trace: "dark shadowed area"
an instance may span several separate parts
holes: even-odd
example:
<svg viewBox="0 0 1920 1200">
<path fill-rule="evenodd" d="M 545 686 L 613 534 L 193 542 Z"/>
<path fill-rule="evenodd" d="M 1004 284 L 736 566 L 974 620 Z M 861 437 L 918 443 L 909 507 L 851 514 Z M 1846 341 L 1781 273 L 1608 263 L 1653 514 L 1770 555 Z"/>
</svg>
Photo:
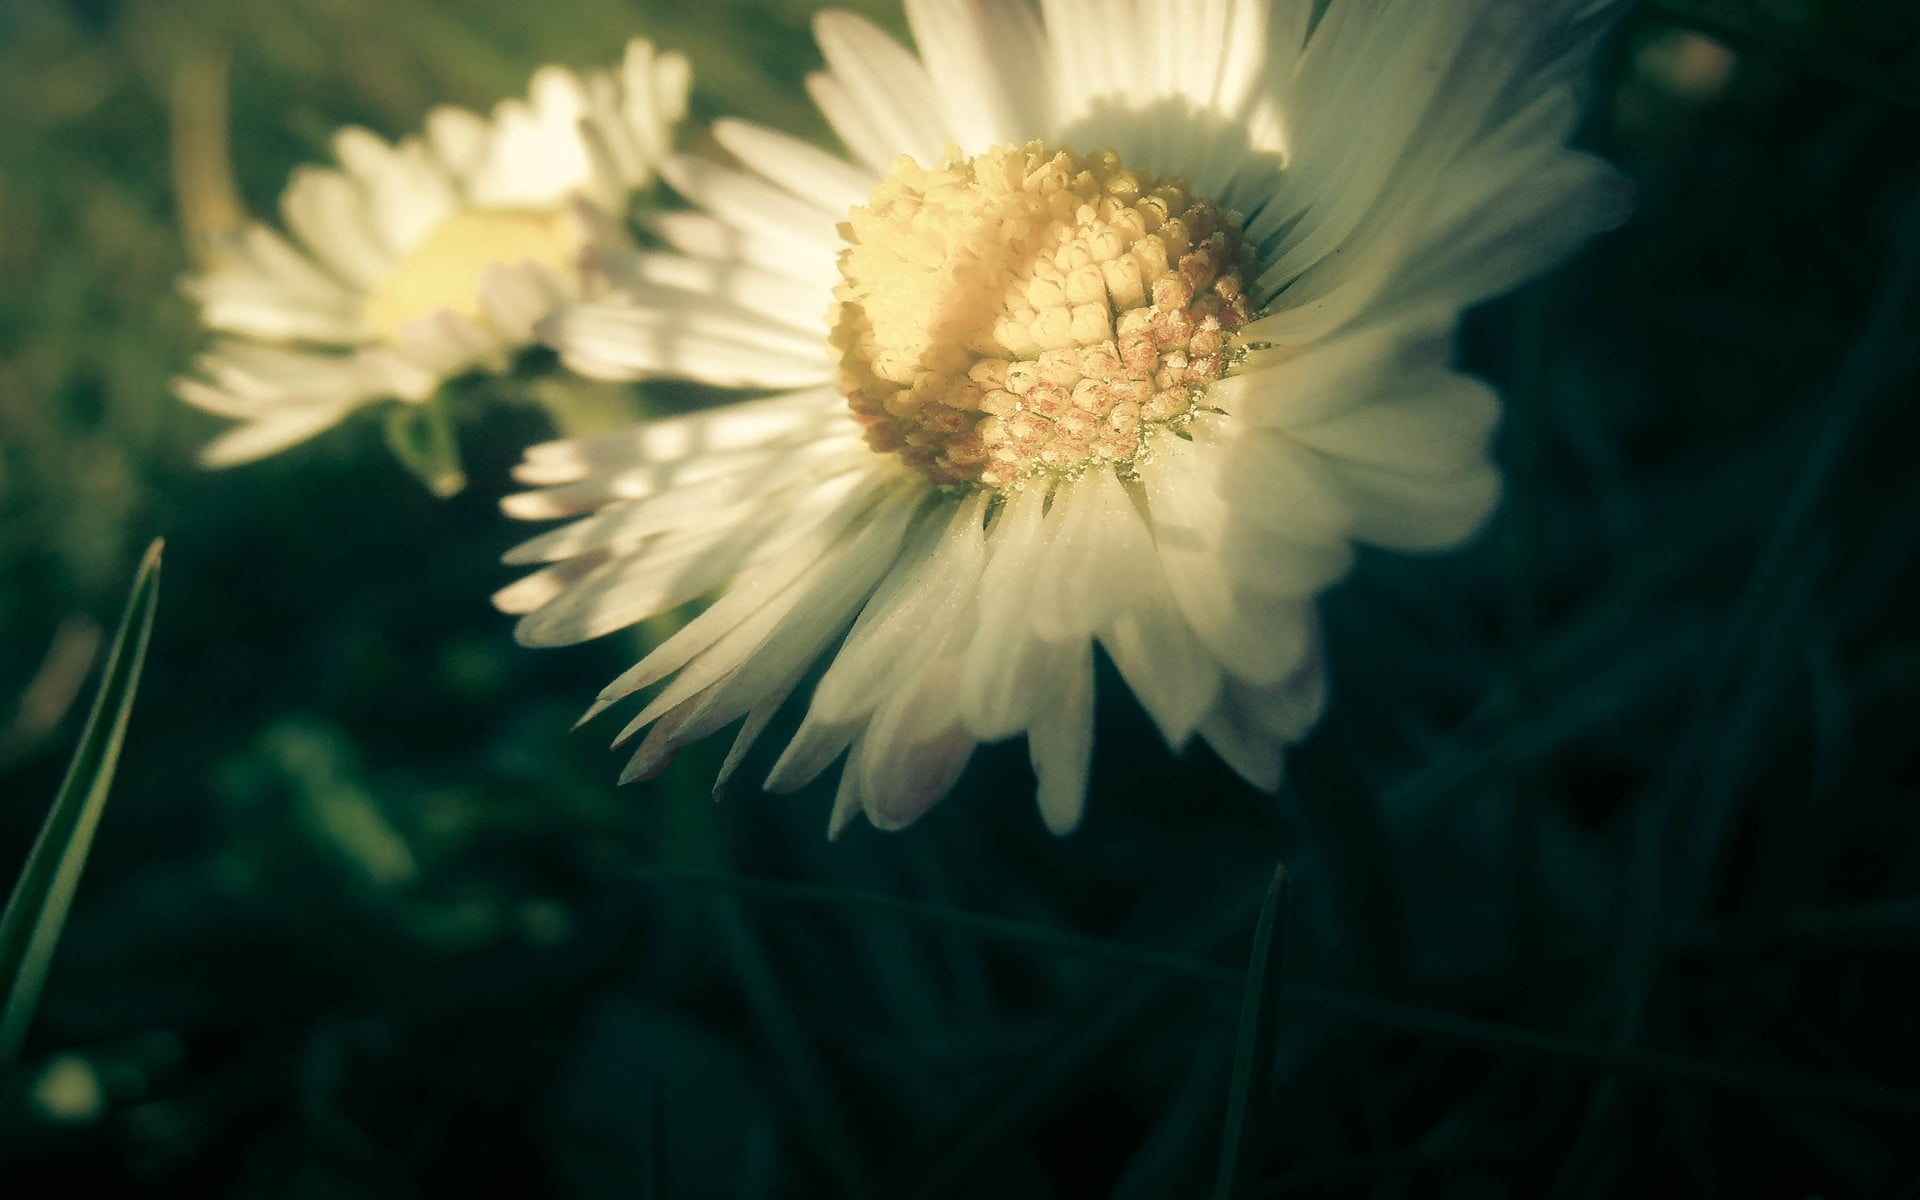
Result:
<svg viewBox="0 0 1920 1200">
<path fill-rule="evenodd" d="M 1920 11 L 1907 0 L 1677 0 L 1637 5 L 1603 49 L 1583 139 L 1634 179 L 1636 217 L 1553 274 L 1468 316 L 1462 357 L 1504 392 L 1502 511 L 1467 550 L 1428 558 L 1373 554 L 1323 599 L 1334 701 L 1274 798 L 1249 789 L 1204 749 L 1172 755 L 1104 663 L 1088 818 L 1063 841 L 1045 832 L 1018 744 L 981 752 L 954 794 L 908 832 L 824 838 L 832 778 L 791 796 L 760 796 L 772 738 L 717 805 L 708 794 L 727 739 L 692 746 L 658 779 L 616 789 L 624 756 L 604 748 L 632 709 L 568 731 L 597 691 L 668 625 L 567 650 L 522 650 L 487 596 L 516 577 L 498 558 L 533 529 L 497 512 L 523 445 L 709 400 L 698 389 L 466 380 L 454 399 L 468 488 L 440 501 L 394 460 L 372 415 L 260 464 L 208 474 L 192 458 L 219 425 L 167 393 L 200 344 L 170 162 L 169 110 L 201 111 L 226 62 L 238 193 L 259 214 L 342 123 L 400 136 L 441 100 L 488 108 L 543 62 L 607 66 L 636 32 L 693 59 L 696 118 L 731 112 L 824 142 L 801 80 L 819 64 L 799 0 L 674 5 L 633 0 L 3 0 L 0 4 L 0 882 L 11 882 L 59 783 L 137 561 L 152 537 L 169 542 L 155 633 L 118 778 L 20 1065 L 0 1081 L 0 1197 L 262 1197 L 1196 1197 L 1214 1194 L 1241 1036 L 1241 997 L 1262 897 L 1279 862 L 1290 878 L 1283 944 L 1247 1130 L 1253 1196 L 1891 1197 L 1920 1195 L 1920 111 Z M 894 5 L 860 0 L 881 25 L 904 28 Z"/>
</svg>

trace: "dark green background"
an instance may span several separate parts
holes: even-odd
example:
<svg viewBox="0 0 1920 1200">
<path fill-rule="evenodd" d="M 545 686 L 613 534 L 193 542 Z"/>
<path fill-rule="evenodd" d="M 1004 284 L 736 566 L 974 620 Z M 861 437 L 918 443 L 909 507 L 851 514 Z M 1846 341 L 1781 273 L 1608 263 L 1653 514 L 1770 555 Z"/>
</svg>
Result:
<svg viewBox="0 0 1920 1200">
<path fill-rule="evenodd" d="M 949 800 L 907 834 L 822 837 L 831 790 L 706 799 L 724 741 L 691 749 L 657 782 L 616 790 L 611 717 L 570 735 L 571 720 L 640 645 L 624 635 L 572 651 L 520 651 L 485 597 L 513 577 L 496 559 L 526 532 L 495 514 L 509 463 L 550 417 L 510 383 L 470 384 L 458 396 L 469 491 L 437 502 L 391 459 L 371 418 L 260 465 L 205 475 L 190 460 L 217 425 L 166 395 L 198 343 L 168 177 L 167 97 L 175 65 L 194 54 L 231 53 L 235 171 L 255 212 L 348 121 L 398 136 L 441 99 L 486 107 L 544 61 L 607 65 L 636 31 L 695 60 L 695 106 L 822 136 L 799 81 L 816 63 L 801 5 L 387 0 L 5 0 L 0 5 L 0 880 L 24 854 L 78 729 L 89 638 L 113 618 L 146 540 L 169 538 L 158 628 L 119 781 L 21 1069 L 0 1086 L 0 1196 L 334 1197 L 1205 1196 L 1212 1186 L 1253 910 L 1276 860 L 1294 879 L 1273 1099 L 1261 1130 L 1266 1195 L 1407 1197 L 1920 1195 L 1920 420 L 1920 13 L 1903 0 L 1681 0 L 1636 8 L 1602 53 L 1586 139 L 1635 179 L 1637 216 L 1553 275 L 1471 315 L 1463 352 L 1509 399 L 1498 447 L 1510 493 L 1493 527 L 1461 554 L 1425 559 L 1373 555 L 1325 598 L 1334 703 L 1275 801 L 1241 786 L 1204 748 L 1174 758 L 1107 672 L 1088 821 L 1063 842 L 1043 832 L 1019 747 L 984 751 Z M 597 386 L 567 402 L 575 428 L 702 397 Z M 990 929 L 811 889 L 823 886 L 1004 919 Z M 1712 48 L 1686 41 L 1677 14 L 1699 16 L 1738 56 L 1716 83 Z"/>
</svg>

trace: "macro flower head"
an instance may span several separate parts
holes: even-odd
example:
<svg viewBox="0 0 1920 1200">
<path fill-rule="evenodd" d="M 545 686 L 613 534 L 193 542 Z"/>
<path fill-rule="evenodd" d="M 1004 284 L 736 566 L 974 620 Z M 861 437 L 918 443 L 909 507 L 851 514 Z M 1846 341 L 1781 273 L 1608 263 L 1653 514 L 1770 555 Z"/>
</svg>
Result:
<svg viewBox="0 0 1920 1200">
<path fill-rule="evenodd" d="M 1064 833 L 1081 819 L 1093 738 L 1096 645 L 1176 750 L 1199 738 L 1251 784 L 1278 787 L 1284 746 L 1306 734 L 1325 704 L 1326 670 L 1313 597 L 1348 570 L 1354 543 L 1425 552 L 1459 545 L 1483 524 L 1501 490 L 1487 447 L 1499 410 L 1493 390 L 1449 365 L 1460 311 L 1537 273 L 1625 214 L 1625 186 L 1604 163 L 1568 147 L 1586 57 L 1617 5 L 1593 0 L 1208 0 L 1177 4 L 1084 0 L 909 0 L 912 50 L 857 16 L 830 11 L 814 27 L 825 64 L 808 89 L 847 151 L 843 158 L 759 125 L 723 120 L 712 131 L 732 161 L 676 155 L 661 171 L 690 207 L 650 221 L 661 247 L 608 255 L 615 295 L 561 309 L 542 329 L 575 371 L 612 378 L 672 376 L 761 393 L 737 403 L 527 451 L 511 515 L 578 519 L 517 547 L 509 562 L 545 565 L 496 597 L 532 646 L 590 639 L 716 592 L 718 598 L 606 689 L 591 712 L 658 685 L 622 738 L 645 732 L 627 776 L 657 771 L 676 747 L 743 719 L 722 783 L 818 661 L 828 661 L 767 787 L 793 789 L 845 757 L 830 829 L 862 813 L 883 829 L 909 824 L 947 792 L 978 744 L 1024 735 L 1046 824 Z"/>
<path fill-rule="evenodd" d="M 490 117 L 449 105 L 429 112 L 423 133 L 390 143 L 363 128 L 344 128 L 332 140 L 339 167 L 301 167 L 281 196 L 285 234 L 256 221 L 206 247 L 210 265 L 184 282 L 217 340 L 175 388 L 184 401 L 239 423 L 204 448 L 202 463 L 223 467 L 264 457 L 328 428 L 362 405 L 387 398 L 416 404 L 431 398 L 444 380 L 471 369 L 499 369 L 532 340 L 533 325 L 561 302 L 586 296 L 596 285 L 588 247 L 619 228 L 635 191 L 651 183 L 685 109 L 690 74 L 684 60 L 635 38 L 618 70 L 580 75 L 553 65 L 534 73 L 527 99 L 502 102 Z"/>
</svg>

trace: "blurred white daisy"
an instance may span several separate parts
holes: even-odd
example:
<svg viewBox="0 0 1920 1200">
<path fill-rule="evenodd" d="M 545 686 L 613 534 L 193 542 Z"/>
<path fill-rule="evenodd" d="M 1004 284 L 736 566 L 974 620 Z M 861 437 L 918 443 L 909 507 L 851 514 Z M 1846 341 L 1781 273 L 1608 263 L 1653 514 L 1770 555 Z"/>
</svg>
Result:
<svg viewBox="0 0 1920 1200">
<path fill-rule="evenodd" d="M 473 368 L 498 369 L 532 340 L 533 325 L 560 303 L 587 295 L 595 281 L 587 244 L 619 227 L 634 191 L 650 183 L 685 109 L 690 74 L 684 60 L 636 38 L 617 71 L 580 75 L 552 65 L 535 72 L 527 100 L 504 101 L 489 117 L 448 105 L 429 113 L 423 134 L 390 144 L 362 128 L 343 128 L 332 142 L 341 168 L 305 167 L 296 170 L 281 200 L 288 236 L 256 222 L 208 248 L 211 266 L 184 282 L 209 328 L 224 336 L 196 361 L 197 377 L 177 381 L 178 395 L 193 405 L 241 422 L 204 448 L 203 463 L 222 467 L 266 456 L 332 426 L 362 404 L 385 398 L 423 402 L 449 377 Z"/>
<path fill-rule="evenodd" d="M 719 598 L 604 691 L 595 709 L 664 683 L 622 737 L 651 725 L 627 777 L 655 771 L 675 747 L 745 717 L 722 781 L 818 658 L 832 657 L 767 787 L 800 786 L 846 753 L 831 829 L 861 812 L 885 829 L 914 821 L 952 785 L 976 744 L 1025 734 L 1046 824 L 1064 833 L 1080 820 L 1091 752 L 1096 642 L 1175 749 L 1198 736 L 1253 785 L 1278 786 L 1283 745 L 1304 735 L 1324 703 L 1313 595 L 1347 571 L 1354 541 L 1407 550 L 1450 548 L 1473 534 L 1496 503 L 1500 480 L 1486 453 L 1497 397 L 1447 364 L 1459 310 L 1541 270 L 1624 215 L 1625 187 L 1608 166 L 1563 146 L 1577 116 L 1575 84 L 1612 4 L 1593 0 L 1331 0 L 1317 20 L 1313 1 L 908 0 L 917 55 L 857 16 L 828 12 L 814 26 L 827 66 L 809 90 L 851 153 L 845 160 L 765 128 L 728 120 L 714 130 L 738 166 L 678 156 L 662 174 L 697 209 L 653 220 L 672 252 L 624 254 L 607 264 L 623 298 L 562 309 L 542 330 L 577 371 L 609 377 L 668 375 L 777 394 L 611 434 L 532 447 L 517 472 L 534 490 L 505 503 L 520 518 L 586 517 L 516 548 L 509 562 L 550 564 L 497 596 L 531 646 L 591 639 L 722 588 Z"/>
</svg>

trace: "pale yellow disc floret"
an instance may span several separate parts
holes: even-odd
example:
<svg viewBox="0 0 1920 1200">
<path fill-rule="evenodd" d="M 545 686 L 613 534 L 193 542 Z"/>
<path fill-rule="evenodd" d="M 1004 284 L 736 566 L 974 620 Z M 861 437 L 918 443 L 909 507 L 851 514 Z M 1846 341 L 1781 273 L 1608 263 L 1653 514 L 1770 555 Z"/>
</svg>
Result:
<svg viewBox="0 0 1920 1200">
<path fill-rule="evenodd" d="M 445 309 L 484 325 L 486 319 L 479 294 L 479 280 L 486 267 L 530 262 L 564 271 L 574 267 L 586 242 L 579 220 L 564 207 L 550 210 L 468 210 L 451 214 L 393 268 L 365 298 L 364 318 L 385 341 L 395 341 L 400 328 Z"/>
<path fill-rule="evenodd" d="M 937 484 L 1009 489 L 1037 476 L 1070 476 L 1098 462 L 1127 468 L 1141 457 L 1153 431 L 1184 426 L 1229 365 L 1229 335 L 1251 317 L 1238 217 L 1200 198 L 1178 177 L 1127 169 L 1112 151 L 1079 156 L 1034 142 L 965 158 L 954 149 L 929 169 L 905 157 L 843 226 L 842 279 L 830 317 L 840 387 L 874 451 L 896 454 Z"/>
</svg>

